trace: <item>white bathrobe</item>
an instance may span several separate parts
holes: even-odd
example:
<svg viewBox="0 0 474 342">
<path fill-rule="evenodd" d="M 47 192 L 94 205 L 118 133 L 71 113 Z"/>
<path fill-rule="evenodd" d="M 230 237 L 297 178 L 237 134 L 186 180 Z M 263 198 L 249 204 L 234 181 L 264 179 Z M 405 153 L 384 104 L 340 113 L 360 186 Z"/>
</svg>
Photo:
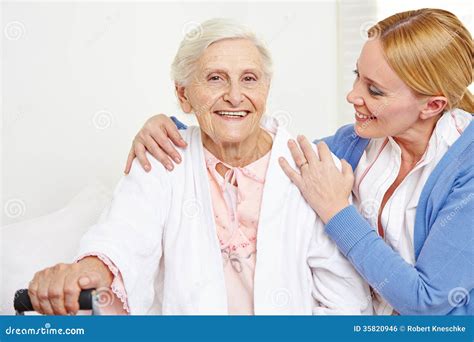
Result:
<svg viewBox="0 0 474 342">
<path fill-rule="evenodd" d="M 102 222 L 92 227 L 82 239 L 79 254 L 94 252 L 102 253 L 109 257 L 122 273 L 131 314 L 204 315 L 224 315 L 228 313 L 222 257 L 216 231 L 208 177 L 199 127 L 190 127 L 181 134 L 189 146 L 181 151 L 184 160 L 170 173 L 148 153 L 153 169 L 147 174 L 135 158 L 129 175 L 123 177 L 116 188 L 112 202 Z M 276 131 L 264 188 L 257 237 L 257 252 L 254 283 L 254 310 L 256 315 L 365 314 L 372 314 L 372 304 L 368 286 L 324 232 L 323 224 L 303 198 L 298 189 L 285 175 L 278 163 L 280 155 L 292 162 L 287 142 L 291 135 L 272 118 L 264 117 L 261 124 Z"/>
</svg>

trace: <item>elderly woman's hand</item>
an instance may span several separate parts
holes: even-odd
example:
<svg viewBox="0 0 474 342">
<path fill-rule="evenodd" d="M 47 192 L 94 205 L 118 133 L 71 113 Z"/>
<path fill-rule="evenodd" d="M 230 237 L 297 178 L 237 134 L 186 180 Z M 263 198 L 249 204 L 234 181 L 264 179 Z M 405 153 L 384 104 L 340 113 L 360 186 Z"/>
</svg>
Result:
<svg viewBox="0 0 474 342">
<path fill-rule="evenodd" d="M 304 136 L 299 136 L 298 140 L 301 150 L 293 139 L 289 141 L 288 145 L 296 164 L 300 169 L 300 173 L 294 170 L 283 157 L 279 159 L 280 165 L 286 174 L 299 189 L 306 200 L 313 209 L 320 217 L 325 224 L 337 213 L 349 205 L 348 199 L 351 193 L 354 181 L 354 177 L 351 166 L 344 160 L 341 160 L 342 168 L 342 172 L 337 168 L 334 162 L 333 157 L 327 145 L 323 141 L 317 145 L 319 157 L 314 151 L 309 141 Z"/>
<path fill-rule="evenodd" d="M 148 119 L 142 128 L 135 137 L 127 160 L 125 171 L 127 175 L 130 171 L 133 160 L 136 156 L 146 172 L 151 171 L 151 166 L 146 156 L 145 151 L 149 152 L 170 171 L 173 170 L 173 164 L 170 157 L 177 163 L 181 163 L 181 157 L 175 148 L 172 143 L 179 147 L 186 147 L 186 143 L 182 138 L 174 122 L 167 116 L 163 114 L 159 114 Z"/>
<path fill-rule="evenodd" d="M 40 313 L 48 315 L 57 315 L 76 314 L 79 309 L 78 301 L 81 290 L 96 288 L 96 289 L 109 288 L 113 279 L 113 275 L 105 264 L 101 260 L 96 257 L 91 256 L 83 259 L 76 263 L 70 264 L 61 263 L 36 273 L 33 279 L 30 283 L 28 291 L 34 310 Z"/>
</svg>

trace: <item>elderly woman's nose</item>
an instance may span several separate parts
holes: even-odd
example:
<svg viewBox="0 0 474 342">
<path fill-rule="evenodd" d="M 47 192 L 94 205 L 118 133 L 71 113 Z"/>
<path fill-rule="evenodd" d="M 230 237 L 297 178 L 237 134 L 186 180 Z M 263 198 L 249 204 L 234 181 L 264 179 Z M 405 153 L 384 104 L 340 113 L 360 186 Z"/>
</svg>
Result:
<svg viewBox="0 0 474 342">
<path fill-rule="evenodd" d="M 224 100 L 230 102 L 234 108 L 240 105 L 243 100 L 244 97 L 242 93 L 240 85 L 232 83 L 229 87 L 228 92 L 224 95 Z"/>
<path fill-rule="evenodd" d="M 354 88 L 347 94 L 346 99 L 349 103 L 360 106 L 364 105 L 364 101 L 362 97 L 358 94 L 355 88 Z"/>
</svg>

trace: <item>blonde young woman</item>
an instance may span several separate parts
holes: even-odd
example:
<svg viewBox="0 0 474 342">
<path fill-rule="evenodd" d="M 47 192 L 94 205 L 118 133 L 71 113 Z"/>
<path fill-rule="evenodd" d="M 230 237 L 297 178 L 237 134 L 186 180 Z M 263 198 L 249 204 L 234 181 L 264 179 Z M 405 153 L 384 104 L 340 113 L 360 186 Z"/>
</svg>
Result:
<svg viewBox="0 0 474 342">
<path fill-rule="evenodd" d="M 354 87 L 346 98 L 355 108 L 355 124 L 342 127 L 336 133 L 318 144 L 319 155 L 314 153 L 309 142 L 303 137 L 287 142 L 300 172 L 295 171 L 284 158 L 280 158 L 280 165 L 324 223 L 326 232 L 373 289 L 374 309 L 377 314 L 474 314 L 474 289 L 474 127 L 472 123 L 473 97 L 468 88 L 473 79 L 473 43 L 471 35 L 454 14 L 440 9 L 421 9 L 396 14 L 381 21 L 369 30 L 369 38 L 362 50 L 356 66 Z M 176 160 L 177 154 L 167 138 L 180 145 L 179 134 L 170 119 L 162 115 L 150 119 L 134 141 L 126 171 L 135 154 L 146 169 L 149 165 L 142 151 L 148 148 L 166 167 L 172 167 L 166 153 Z M 344 160 L 342 173 L 335 168 L 329 150 Z M 352 191 L 355 198 L 354 205 L 349 205 L 347 198 Z"/>
</svg>

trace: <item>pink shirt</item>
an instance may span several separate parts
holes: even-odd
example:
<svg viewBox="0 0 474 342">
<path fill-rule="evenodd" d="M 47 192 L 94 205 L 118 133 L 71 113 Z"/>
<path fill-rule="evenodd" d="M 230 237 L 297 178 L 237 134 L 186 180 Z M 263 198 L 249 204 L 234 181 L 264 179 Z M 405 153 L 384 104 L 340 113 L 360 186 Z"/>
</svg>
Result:
<svg viewBox="0 0 474 342">
<path fill-rule="evenodd" d="M 220 161 L 206 149 L 204 149 L 205 158 L 210 182 L 210 188 L 215 222 L 223 260 L 223 267 L 226 285 L 228 306 L 228 313 L 232 315 L 254 315 L 253 294 L 254 275 L 256 260 L 256 243 L 258 222 L 266 173 L 270 158 L 270 152 L 261 158 L 243 168 L 231 166 Z M 228 168 L 223 178 L 217 171 L 216 167 L 220 163 Z"/>
<path fill-rule="evenodd" d="M 253 288 L 255 267 L 256 261 L 256 238 L 265 177 L 270 159 L 271 150 L 261 158 L 244 167 L 233 167 L 220 161 L 206 149 L 204 148 L 205 159 L 208 172 L 215 223 L 222 256 L 228 303 L 228 314 L 233 315 L 254 315 Z M 126 290 L 120 272 L 110 259 L 99 253 L 91 253 L 76 259 L 79 260 L 86 256 L 95 255 L 101 259 L 109 268 L 114 275 L 111 289 L 114 295 L 114 300 L 100 308 L 101 314 L 125 314 L 129 313 Z M 217 164 L 222 164 L 228 169 L 223 178 L 216 170 Z"/>
<path fill-rule="evenodd" d="M 100 314 L 109 315 L 123 315 L 129 313 L 126 291 L 122 277 L 118 269 L 112 261 L 106 256 L 100 253 L 89 253 L 76 258 L 76 262 L 88 256 L 96 256 L 107 266 L 114 276 L 110 289 L 97 289 L 99 298 L 97 307 L 100 311 Z"/>
</svg>

